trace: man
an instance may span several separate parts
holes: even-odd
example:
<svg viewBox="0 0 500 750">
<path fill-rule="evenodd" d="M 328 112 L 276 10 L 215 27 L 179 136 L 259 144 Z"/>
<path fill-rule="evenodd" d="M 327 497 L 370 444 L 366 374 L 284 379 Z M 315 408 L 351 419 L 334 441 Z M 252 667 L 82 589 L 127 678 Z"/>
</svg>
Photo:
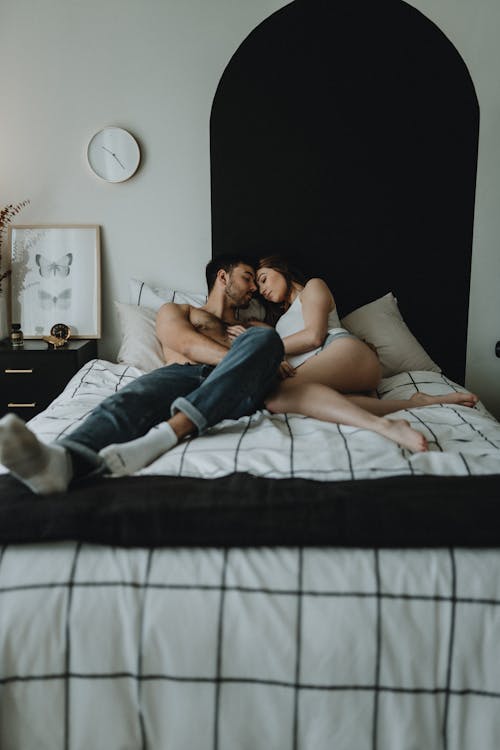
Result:
<svg viewBox="0 0 500 750">
<path fill-rule="evenodd" d="M 157 333 L 164 351 L 166 366 L 140 377 L 99 404 L 79 427 L 67 436 L 49 445 L 42 443 L 17 416 L 9 414 L 0 421 L 0 461 L 21 481 L 37 494 L 65 491 L 71 482 L 86 476 L 107 473 L 118 475 L 130 474 L 148 464 L 190 434 L 199 434 L 225 418 L 234 419 L 254 412 L 261 406 L 265 395 L 276 383 L 281 360 L 284 355 L 281 339 L 272 328 L 252 327 L 237 337 L 229 336 L 228 327 L 237 324 L 235 308 L 247 307 L 256 289 L 253 266 L 246 260 L 233 254 L 213 259 L 206 267 L 208 294 L 207 303 L 199 309 L 186 304 L 166 303 L 159 311 L 157 317 Z"/>
</svg>

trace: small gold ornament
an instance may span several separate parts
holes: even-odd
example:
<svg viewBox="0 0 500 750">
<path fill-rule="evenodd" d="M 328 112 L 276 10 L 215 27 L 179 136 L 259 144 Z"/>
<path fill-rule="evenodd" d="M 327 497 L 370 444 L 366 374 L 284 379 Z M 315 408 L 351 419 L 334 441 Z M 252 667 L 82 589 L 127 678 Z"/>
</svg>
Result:
<svg viewBox="0 0 500 750">
<path fill-rule="evenodd" d="M 64 346 L 69 339 L 71 334 L 71 329 L 67 324 L 61 323 L 56 323 L 51 327 L 50 335 L 43 337 L 43 340 L 47 342 L 50 348 L 54 348 L 55 349 Z"/>
</svg>

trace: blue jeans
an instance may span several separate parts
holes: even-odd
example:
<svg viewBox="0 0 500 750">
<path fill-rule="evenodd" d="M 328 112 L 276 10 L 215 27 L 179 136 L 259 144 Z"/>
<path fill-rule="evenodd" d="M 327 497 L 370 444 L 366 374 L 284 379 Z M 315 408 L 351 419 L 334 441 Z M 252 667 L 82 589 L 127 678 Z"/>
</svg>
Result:
<svg viewBox="0 0 500 750">
<path fill-rule="evenodd" d="M 87 474 L 104 473 L 106 467 L 98 452 L 108 444 L 126 442 L 142 436 L 157 424 L 168 419 L 180 410 L 195 424 L 199 434 L 224 419 L 235 419 L 252 413 L 263 406 L 263 398 L 277 383 L 278 368 L 284 354 L 281 338 L 273 329 L 254 327 L 236 338 L 229 352 L 217 366 L 206 365 L 174 364 L 160 368 L 140 377 L 100 403 L 77 429 L 57 442 L 68 450 L 72 456 L 76 479 Z"/>
</svg>

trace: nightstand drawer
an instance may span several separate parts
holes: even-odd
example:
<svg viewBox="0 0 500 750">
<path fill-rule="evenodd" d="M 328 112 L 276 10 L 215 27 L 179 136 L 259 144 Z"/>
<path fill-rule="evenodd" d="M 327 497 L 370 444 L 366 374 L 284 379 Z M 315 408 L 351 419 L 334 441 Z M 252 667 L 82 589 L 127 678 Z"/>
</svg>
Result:
<svg viewBox="0 0 500 750">
<path fill-rule="evenodd" d="M 36 402 L 32 403 L 34 404 L 17 402 L 11 402 L 5 405 L 0 405 L 0 412 L 3 416 L 7 413 L 14 413 L 21 417 L 25 421 L 27 421 L 33 417 L 42 410 L 46 406 L 41 406 Z"/>
<path fill-rule="evenodd" d="M 27 420 L 46 408 L 62 391 L 73 375 L 90 359 L 97 357 L 97 346 L 95 340 L 70 341 L 62 350 L 48 350 L 45 342 L 37 341 L 26 341 L 22 349 L 16 351 L 5 345 L 0 346 L 0 415 L 13 412 Z"/>
<path fill-rule="evenodd" d="M 14 411 L 19 414 L 28 414 L 28 406 L 37 413 L 47 406 L 64 387 L 74 373 L 73 367 L 65 367 L 55 372 L 49 368 L 43 367 L 34 367 L 29 369 L 13 371 L 13 368 L 6 368 L 0 375 L 0 408 L 5 411 Z"/>
<path fill-rule="evenodd" d="M 39 397 L 40 392 L 36 378 L 33 377 L 33 373 L 20 375 L 21 374 L 9 374 L 0 373 L 0 408 L 6 409 L 11 403 L 22 404 L 30 403 L 34 409 Z"/>
</svg>

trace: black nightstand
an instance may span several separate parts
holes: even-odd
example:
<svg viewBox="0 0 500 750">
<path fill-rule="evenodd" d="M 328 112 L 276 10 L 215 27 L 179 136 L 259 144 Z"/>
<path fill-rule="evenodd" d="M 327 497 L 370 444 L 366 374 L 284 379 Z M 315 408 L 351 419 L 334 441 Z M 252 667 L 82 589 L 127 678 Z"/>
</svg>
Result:
<svg viewBox="0 0 500 750">
<path fill-rule="evenodd" d="M 48 349 L 47 343 L 41 340 L 26 340 L 22 349 L 12 349 L 8 340 L 0 342 L 0 417 L 9 412 L 13 412 L 28 420 L 47 407 L 52 400 L 59 394 L 70 379 L 87 361 L 97 357 L 97 340 L 70 340 L 65 346 L 58 349 Z"/>
</svg>

